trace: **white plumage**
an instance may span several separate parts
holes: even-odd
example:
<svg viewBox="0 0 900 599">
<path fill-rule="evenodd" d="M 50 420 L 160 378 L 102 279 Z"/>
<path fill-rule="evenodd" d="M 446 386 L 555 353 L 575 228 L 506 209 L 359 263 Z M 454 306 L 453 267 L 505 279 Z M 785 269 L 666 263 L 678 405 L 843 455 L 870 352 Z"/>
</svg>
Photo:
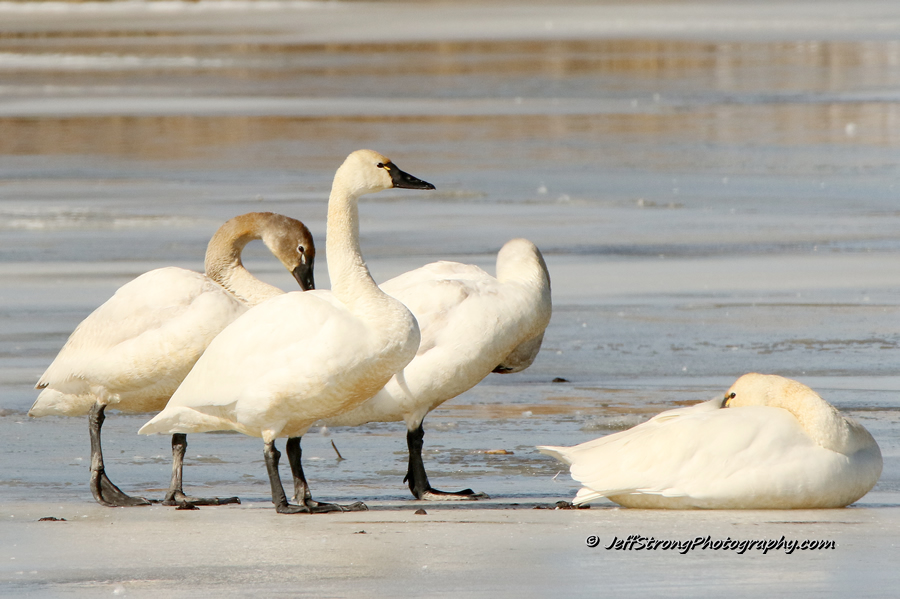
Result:
<svg viewBox="0 0 900 599">
<path fill-rule="evenodd" d="M 249 213 L 230 220 L 219 229 L 208 244 L 205 267 L 210 276 L 177 267 L 160 268 L 144 274 L 121 287 L 114 295 L 79 324 L 37 385 L 42 391 L 28 414 L 35 417 L 53 415 L 79 416 L 91 413 L 92 456 L 92 490 L 98 502 L 109 505 L 144 505 L 146 500 L 125 496 L 105 476 L 100 447 L 100 431 L 107 406 L 126 412 L 146 413 L 161 410 L 214 337 L 252 305 L 284 292 L 257 279 L 243 268 L 240 258 L 242 249 L 251 239 L 261 239 L 304 286 L 313 286 L 312 271 L 315 253 L 312 237 L 304 225 L 295 219 L 271 213 Z M 169 491 L 180 493 L 180 461 L 176 455 L 178 488 Z"/>
<path fill-rule="evenodd" d="M 476 498 L 471 489 L 449 494 L 432 488 L 428 482 L 421 456 L 423 430 L 422 423 L 426 415 L 444 402 L 470 389 L 492 372 L 517 372 L 529 366 L 537 356 L 552 310 L 549 274 L 540 251 L 527 239 L 515 239 L 506 243 L 498 254 L 496 278 L 476 266 L 444 261 L 430 264 L 396 277 L 381 285 L 382 290 L 401 301 L 412 311 L 419 323 L 422 337 L 416 357 L 373 397 L 354 410 L 328 420 L 330 426 L 358 425 L 370 422 L 405 421 L 408 430 L 409 466 L 407 477 L 411 492 L 419 499 Z"/>
<path fill-rule="evenodd" d="M 628 507 L 643 508 L 777 509 L 842 507 L 859 499 L 875 485 L 883 468 L 879 446 L 864 427 L 841 414 L 806 385 L 778 376 L 752 373 L 742 376 L 730 389 L 724 400 L 715 399 L 690 407 L 667 411 L 636 427 L 573 447 L 542 446 L 537 449 L 570 465 L 572 477 L 583 485 L 573 503 L 582 504 L 603 497 Z"/>
<path fill-rule="evenodd" d="M 161 432 L 200 432 L 231 429 L 272 442 L 276 438 L 301 436 L 317 420 L 353 407 L 373 394 L 412 358 L 419 337 L 414 319 L 391 307 L 396 314 L 370 321 L 359 317 L 328 292 L 288 293 L 249 311 L 220 333 L 173 396 L 166 409 L 141 429 L 142 434 Z M 403 326 L 397 326 L 395 316 L 400 316 Z"/>
<path fill-rule="evenodd" d="M 161 410 L 208 344 L 225 326 L 247 310 L 247 306 L 223 287 L 200 273 L 168 266 L 148 272 L 127 283 L 78 325 L 56 358 L 41 377 L 37 387 L 43 390 L 29 413 L 33 416 L 59 415 L 76 416 L 86 415 L 97 400 L 122 411 L 142 413 Z"/>
<path fill-rule="evenodd" d="M 359 249 L 357 200 L 361 195 L 395 187 L 434 189 L 431 185 L 403 173 L 385 157 L 367 149 L 352 153 L 336 173 L 328 208 L 326 248 L 332 292 L 289 293 L 253 308 L 224 330 L 212 343 L 164 409 L 139 431 L 143 434 L 166 432 L 194 432 L 228 429 L 263 438 L 275 506 L 280 513 L 341 510 L 340 506 L 312 503 L 299 463 L 299 441 L 287 448 L 296 481 L 302 480 L 301 506 L 287 504 L 277 471 L 279 454 L 273 444 L 278 437 L 299 438 L 316 421 L 353 408 L 376 393 L 398 371 L 414 357 L 420 338 L 415 318 L 403 304 L 383 293 L 372 280 Z"/>
</svg>

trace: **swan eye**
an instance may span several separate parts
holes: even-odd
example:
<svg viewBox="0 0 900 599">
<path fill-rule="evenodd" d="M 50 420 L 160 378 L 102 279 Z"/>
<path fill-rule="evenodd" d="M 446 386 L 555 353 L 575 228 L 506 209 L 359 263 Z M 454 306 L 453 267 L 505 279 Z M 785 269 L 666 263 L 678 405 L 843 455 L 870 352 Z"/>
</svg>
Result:
<svg viewBox="0 0 900 599">
<path fill-rule="evenodd" d="M 390 163 L 387 164 L 380 162 L 376 165 L 378 169 L 379 168 L 389 171 L 390 171 L 391 167 Z"/>
<path fill-rule="evenodd" d="M 729 407 L 729 405 L 730 401 L 736 397 L 736 393 L 732 391 L 732 393 L 726 395 L 722 403 L 722 407 L 725 408 Z"/>
<path fill-rule="evenodd" d="M 303 245 L 299 245 L 297 248 L 298 253 L 302 254 L 305 253 L 305 249 Z"/>
<path fill-rule="evenodd" d="M 383 163 L 379 162 L 376 166 L 378 167 L 376 168 L 385 168 L 385 165 Z"/>
</svg>

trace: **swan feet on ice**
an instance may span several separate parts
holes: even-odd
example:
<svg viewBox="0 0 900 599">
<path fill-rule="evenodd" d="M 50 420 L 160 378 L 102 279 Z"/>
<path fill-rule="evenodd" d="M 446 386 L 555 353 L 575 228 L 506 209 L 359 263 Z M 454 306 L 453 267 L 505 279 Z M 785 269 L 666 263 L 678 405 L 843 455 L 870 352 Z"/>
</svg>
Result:
<svg viewBox="0 0 900 599">
<path fill-rule="evenodd" d="M 430 501 L 471 500 L 490 499 L 488 495 L 482 492 L 477 493 L 470 489 L 453 492 L 441 491 L 430 486 L 422 457 L 424 430 L 421 422 L 416 429 L 407 431 L 407 438 L 409 454 L 409 461 L 408 472 L 403 481 L 408 483 L 410 490 L 416 499 Z"/>
<path fill-rule="evenodd" d="M 127 507 L 151 505 L 151 501 L 141 497 L 131 497 L 120 490 L 106 475 L 102 453 L 100 432 L 105 418 L 105 411 L 106 405 L 96 401 L 91 410 L 89 416 L 89 428 L 91 444 L 91 470 L 90 487 L 95 500 L 102 505 L 110 507 Z"/>
<path fill-rule="evenodd" d="M 96 501 L 102 505 L 109 507 L 130 507 L 151 505 L 153 502 L 142 497 L 133 497 L 128 495 L 123 492 L 114 484 L 109 479 L 103 471 L 101 466 L 99 470 L 92 469 L 90 485 L 92 493 Z"/>
<path fill-rule="evenodd" d="M 306 513 L 322 513 L 356 511 L 368 511 L 367 506 L 361 502 L 345 505 L 320 502 L 313 500 L 301 465 L 301 458 L 300 437 L 291 437 L 286 444 L 286 449 L 293 477 L 295 493 L 294 498 L 297 504 L 288 503 L 278 471 L 278 467 L 281 454 L 274 446 L 274 441 L 265 443 L 264 454 L 271 487 L 273 500 L 277 513 L 287 514 Z"/>
<path fill-rule="evenodd" d="M 413 493 L 419 500 L 430 501 L 440 501 L 469 500 L 473 501 L 481 499 L 490 499 L 489 495 L 483 492 L 476 493 L 471 489 L 466 489 L 459 491 L 451 492 L 435 489 L 426 483 L 425 490 L 417 494 L 415 490 Z"/>
<path fill-rule="evenodd" d="M 177 506 L 183 508 L 201 505 L 206 506 L 214 505 L 241 504 L 240 499 L 236 497 L 219 498 L 215 497 L 211 498 L 189 497 L 184 494 L 182 480 L 183 462 L 187 446 L 186 434 L 180 433 L 174 433 L 172 439 L 173 461 L 173 470 L 171 484 L 162 505 L 169 506 Z"/>
</svg>

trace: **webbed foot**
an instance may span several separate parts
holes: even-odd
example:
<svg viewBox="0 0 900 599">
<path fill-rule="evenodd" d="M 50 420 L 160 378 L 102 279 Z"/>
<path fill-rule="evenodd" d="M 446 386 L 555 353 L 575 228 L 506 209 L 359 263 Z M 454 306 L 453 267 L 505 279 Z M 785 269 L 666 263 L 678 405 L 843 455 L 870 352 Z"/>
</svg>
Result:
<svg viewBox="0 0 900 599">
<path fill-rule="evenodd" d="M 455 492 L 442 491 L 429 486 L 416 499 L 428 501 L 473 501 L 481 499 L 491 499 L 486 493 L 480 492 L 476 493 L 471 489 L 466 489 Z"/>
<path fill-rule="evenodd" d="M 128 495 L 123 492 L 114 484 L 109 479 L 103 471 L 92 471 L 91 482 L 90 484 L 92 493 L 96 501 L 102 505 L 110 507 L 130 507 L 151 505 L 154 502 L 142 497 L 133 497 Z"/>
<path fill-rule="evenodd" d="M 241 504 L 239 497 L 231 497 L 221 498 L 217 497 L 207 498 L 187 496 L 181 491 L 170 491 L 161 503 L 166 506 L 183 506 L 187 504 L 198 506 L 211 506 L 233 504 Z"/>
</svg>

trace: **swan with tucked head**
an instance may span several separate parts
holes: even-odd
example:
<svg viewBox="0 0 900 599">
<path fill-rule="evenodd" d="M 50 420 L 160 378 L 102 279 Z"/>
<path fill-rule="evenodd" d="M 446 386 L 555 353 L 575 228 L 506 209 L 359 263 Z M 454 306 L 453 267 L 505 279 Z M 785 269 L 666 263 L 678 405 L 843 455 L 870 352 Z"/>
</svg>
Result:
<svg viewBox="0 0 900 599">
<path fill-rule="evenodd" d="M 502 247 L 497 257 L 495 278 L 476 266 L 444 261 L 432 263 L 394 278 L 381 285 L 382 290 L 401 301 L 413 312 L 420 326 L 422 338 L 416 357 L 373 397 L 354 410 L 327 421 L 330 426 L 355 426 L 370 422 L 404 421 L 406 425 L 409 461 L 406 481 L 415 498 L 424 500 L 477 499 L 487 496 L 467 489 L 454 493 L 431 488 L 422 458 L 424 416 L 444 402 L 472 388 L 492 372 L 509 373 L 524 370 L 533 362 L 539 350 L 552 311 L 549 273 L 540 251 L 527 239 L 513 239 Z"/>
<path fill-rule="evenodd" d="M 210 240 L 206 255 L 206 275 L 172 266 L 150 271 L 129 282 L 79 324 L 37 384 L 41 392 L 28 415 L 35 417 L 51 415 L 82 416 L 88 413 L 91 442 L 91 492 L 99 503 L 110 506 L 149 505 L 148 499 L 127 496 L 106 476 L 101 447 L 101 430 L 107 407 L 125 412 L 140 413 L 160 411 L 215 336 L 252 305 L 285 292 L 252 276 L 242 265 L 241 252 L 249 241 L 260 238 L 305 289 L 312 289 L 315 248 L 311 234 L 301 221 L 273 213 L 248 213 L 226 221 Z M 173 480 L 164 503 L 219 503 L 232 500 L 186 498 L 182 490 L 181 477 L 186 440 L 183 434 L 173 437 Z"/>
<path fill-rule="evenodd" d="M 537 449 L 570 465 L 572 477 L 583 485 L 573 503 L 582 504 L 603 497 L 627 507 L 682 509 L 794 509 L 843 507 L 861 498 L 878 482 L 882 469 L 882 457 L 878 445 L 866 429 L 852 419 L 844 416 L 806 385 L 784 377 L 751 373 L 739 378 L 724 397 L 689 407 L 667 411 L 631 429 L 573 447 L 541 447 Z"/>
<path fill-rule="evenodd" d="M 414 357 L 421 337 L 415 318 L 403 304 L 381 291 L 371 278 L 359 248 L 358 199 L 362 195 L 392 188 L 435 189 L 432 185 L 402 172 L 388 158 L 367 149 L 353 152 L 336 172 L 328 205 L 326 249 L 332 292 L 289 293 L 253 308 L 219 334 L 172 397 L 165 410 L 142 427 L 141 434 L 232 430 L 262 438 L 273 503 L 279 513 L 307 513 L 366 508 L 361 503 L 345 506 L 313 502 L 300 462 L 299 439 L 314 422 L 353 409 L 377 392 Z M 288 436 L 288 456 L 298 493 L 297 505 L 288 504 L 278 471 L 279 454 L 274 440 Z"/>
</svg>

